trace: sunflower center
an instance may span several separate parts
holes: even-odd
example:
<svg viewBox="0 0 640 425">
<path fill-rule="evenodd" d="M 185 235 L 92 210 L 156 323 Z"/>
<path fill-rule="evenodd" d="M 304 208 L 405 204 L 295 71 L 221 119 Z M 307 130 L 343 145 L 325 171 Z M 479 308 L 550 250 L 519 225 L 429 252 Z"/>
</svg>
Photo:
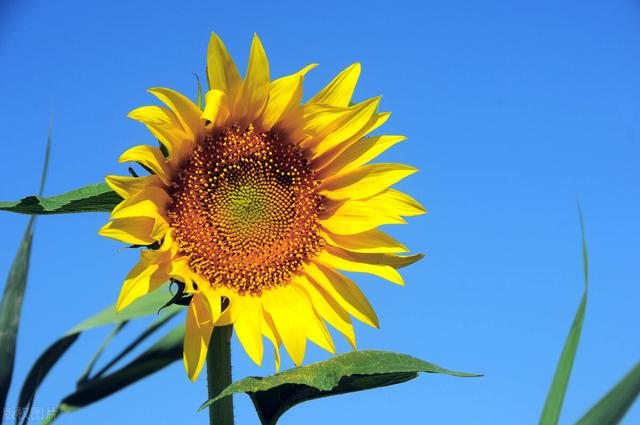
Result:
<svg viewBox="0 0 640 425">
<path fill-rule="evenodd" d="M 172 200 L 168 215 L 181 254 L 188 257 L 191 269 L 209 281 L 212 286 L 225 286 L 243 293 L 260 294 L 263 289 L 287 284 L 293 274 L 300 270 L 304 261 L 317 253 L 324 242 L 318 233 L 318 210 L 321 198 L 317 192 L 313 172 L 299 149 L 271 132 L 259 133 L 251 126 L 245 129 L 233 126 L 208 135 L 197 145 L 190 159 L 175 176 L 170 192 Z"/>
</svg>

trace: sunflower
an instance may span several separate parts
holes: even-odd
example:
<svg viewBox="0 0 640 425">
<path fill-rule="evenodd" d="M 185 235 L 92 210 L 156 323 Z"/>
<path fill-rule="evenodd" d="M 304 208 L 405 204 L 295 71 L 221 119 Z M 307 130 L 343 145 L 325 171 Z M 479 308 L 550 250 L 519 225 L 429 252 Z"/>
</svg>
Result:
<svg viewBox="0 0 640 425">
<path fill-rule="evenodd" d="M 184 95 L 164 87 L 148 90 L 167 106 L 145 106 L 132 111 L 128 116 L 145 124 L 161 146 L 140 145 L 127 150 L 118 161 L 137 163 L 150 173 L 144 176 L 106 176 L 107 184 L 124 199 L 111 211 L 110 220 L 98 233 L 141 248 L 140 260 L 126 277 L 116 307 L 118 311 L 170 280 L 179 283 L 189 297 L 183 358 L 189 379 L 195 379 L 203 367 L 213 327 L 232 324 L 238 338 L 250 358 L 260 366 L 263 355 L 263 335 L 275 346 L 276 369 L 280 363 L 281 344 L 297 366 L 303 361 L 307 339 L 335 354 L 335 348 L 325 322 L 333 326 L 356 348 L 351 317 L 378 328 L 377 314 L 354 282 L 338 271 L 368 273 L 402 285 L 404 281 L 397 270 L 420 259 L 422 255 L 402 255 L 408 248 L 376 228 L 381 225 L 407 223 L 403 218 L 426 212 L 415 199 L 389 187 L 418 170 L 409 166 L 392 163 L 367 163 L 405 137 L 388 135 L 364 137 L 384 123 L 391 114 L 378 112 L 380 96 L 358 103 L 350 103 L 360 72 L 360 64 L 350 65 L 307 102 L 302 104 L 304 75 L 317 65 L 310 65 L 293 74 L 271 81 L 267 57 L 258 36 L 254 36 L 244 80 L 219 37 L 212 33 L 208 51 L 207 75 L 210 87 L 202 110 Z"/>
</svg>

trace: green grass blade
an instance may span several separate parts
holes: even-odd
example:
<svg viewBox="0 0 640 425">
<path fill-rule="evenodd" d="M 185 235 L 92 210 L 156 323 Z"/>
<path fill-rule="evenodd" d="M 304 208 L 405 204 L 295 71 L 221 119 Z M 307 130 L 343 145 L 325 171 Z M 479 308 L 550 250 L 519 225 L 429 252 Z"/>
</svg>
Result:
<svg viewBox="0 0 640 425">
<path fill-rule="evenodd" d="M 582 297 L 559 361 L 556 370 L 539 422 L 540 425 L 556 425 L 559 419 L 574 362 L 581 334 L 587 303 L 589 273 L 588 256 L 582 212 L 579 207 L 582 241 L 582 249 L 584 273 L 584 288 Z"/>
<path fill-rule="evenodd" d="M 627 411 L 632 405 L 640 393 L 640 363 L 637 363 L 633 369 L 612 389 L 577 422 L 576 425 L 614 425 L 620 423 Z"/>
<path fill-rule="evenodd" d="M 150 325 L 135 339 L 129 344 L 117 355 L 97 372 L 92 379 L 96 379 L 101 377 L 107 372 L 116 364 L 152 335 L 167 322 L 180 312 L 180 310 L 176 310 L 165 314 L 157 319 Z"/>
<path fill-rule="evenodd" d="M 120 369 L 112 373 L 90 381 L 78 387 L 76 391 L 64 398 L 61 404 L 61 410 L 67 412 L 81 408 L 100 400 L 150 375 L 181 359 L 183 355 L 183 343 L 185 328 L 185 324 L 180 324 L 166 334 L 142 354 Z"/>
<path fill-rule="evenodd" d="M 78 386 L 88 381 L 93 370 L 96 364 L 106 349 L 121 330 L 130 322 L 127 321 L 117 323 L 114 327 L 104 340 L 103 342 L 95 353 L 90 360 L 81 376 L 78 380 Z"/>
<path fill-rule="evenodd" d="M 16 342 L 22 303 L 26 286 L 30 255 L 32 243 L 34 218 L 31 217 L 17 254 L 12 265 L 6 284 L 0 308 L 0 407 L 4 410 L 6 400 L 13 374 L 16 346 Z M 2 422 L 2 417 L 0 417 L 0 425 Z"/>
<path fill-rule="evenodd" d="M 42 195 L 44 192 L 49 165 L 50 154 L 52 142 L 53 124 L 53 117 L 48 132 L 47 143 L 45 152 L 45 156 L 43 168 L 41 178 L 38 195 Z"/>
<path fill-rule="evenodd" d="M 12 379 L 16 348 L 16 343 L 23 300 L 26 288 L 35 221 L 33 216 L 29 222 L 18 250 L 11 267 L 5 286 L 2 300 L 0 304 L 0 408 L 4 411 L 6 400 Z M 52 139 L 50 128 L 47 144 L 40 187 L 40 194 L 42 194 L 46 179 Z M 4 417 L 0 416 L 0 425 Z"/>
<path fill-rule="evenodd" d="M 38 389 L 51 370 L 74 343 L 83 332 L 95 328 L 110 325 L 117 325 L 123 322 L 158 313 L 158 310 L 171 296 L 166 285 L 162 287 L 136 301 L 119 313 L 115 313 L 115 305 L 111 305 L 90 318 L 83 321 L 53 343 L 43 352 L 32 366 L 22 385 L 19 397 L 17 410 L 20 414 L 17 421 L 25 420 L 29 417 L 30 409 L 34 402 Z M 174 310 L 181 310 L 180 306 L 171 306 L 162 311 L 166 315 L 174 314 Z"/>
<path fill-rule="evenodd" d="M 64 398 L 55 411 L 46 418 L 41 424 L 49 424 L 55 421 L 62 413 L 71 412 L 107 397 L 116 392 L 160 370 L 174 362 L 182 358 L 182 346 L 185 328 L 184 324 L 178 325 L 167 333 L 143 353 L 117 371 L 107 375 L 106 372 L 121 359 L 181 311 L 177 309 L 160 317 L 150 326 L 132 343 L 128 346 L 110 363 L 92 377 L 87 373 L 87 379 L 81 380 L 77 383 L 75 391 Z M 23 425 L 28 422 L 28 414 L 23 418 Z"/>
</svg>

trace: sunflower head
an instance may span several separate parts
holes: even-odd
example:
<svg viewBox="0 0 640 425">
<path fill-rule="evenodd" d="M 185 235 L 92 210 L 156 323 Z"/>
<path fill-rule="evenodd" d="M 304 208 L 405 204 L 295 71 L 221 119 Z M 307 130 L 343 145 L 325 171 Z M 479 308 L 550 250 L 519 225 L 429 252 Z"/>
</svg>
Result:
<svg viewBox="0 0 640 425">
<path fill-rule="evenodd" d="M 361 69 L 358 63 L 347 68 L 307 102 L 302 104 L 303 77 L 316 65 L 310 65 L 293 74 L 271 81 L 267 58 L 260 40 L 254 35 L 246 76 L 242 78 L 221 40 L 213 33 L 209 44 L 207 73 L 210 86 L 203 111 L 182 94 L 162 87 L 148 90 L 167 106 L 145 106 L 132 111 L 128 116 L 145 124 L 162 146 L 141 145 L 131 148 L 120 157 L 121 162 L 136 162 L 149 172 L 149 176 L 106 176 L 107 183 L 124 199 L 111 213 L 110 220 L 100 231 L 102 235 L 141 247 L 140 259 L 125 279 L 117 304 L 118 311 L 170 279 L 180 282 L 190 297 L 184 347 L 184 361 L 190 379 L 195 379 L 203 366 L 213 326 L 233 325 L 236 335 L 252 360 L 261 365 L 264 335 L 275 347 L 276 368 L 280 362 L 280 345 L 284 346 L 296 364 L 303 362 L 307 339 L 332 352 L 336 352 L 325 322 L 336 328 L 356 348 L 351 317 L 377 328 L 376 314 L 358 287 L 339 271 L 369 273 L 402 285 L 403 281 L 397 270 L 420 259 L 422 255 L 403 255 L 408 248 L 376 228 L 381 225 L 406 223 L 403 217 L 425 213 L 424 207 L 407 195 L 389 187 L 416 171 L 402 164 L 368 163 L 391 146 L 405 139 L 401 136 L 366 136 L 385 122 L 390 114 L 378 112 L 379 97 L 352 104 L 351 99 Z"/>
</svg>

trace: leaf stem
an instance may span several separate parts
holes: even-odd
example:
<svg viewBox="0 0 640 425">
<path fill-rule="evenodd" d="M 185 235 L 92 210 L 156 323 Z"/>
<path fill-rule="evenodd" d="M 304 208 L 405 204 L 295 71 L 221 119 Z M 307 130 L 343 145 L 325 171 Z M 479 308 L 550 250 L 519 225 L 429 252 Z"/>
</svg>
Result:
<svg viewBox="0 0 640 425">
<path fill-rule="evenodd" d="M 230 344 L 232 333 L 232 325 L 214 327 L 208 352 L 207 359 L 208 399 L 213 399 L 228 386 L 232 384 L 231 363 L 231 351 Z M 210 424 L 221 425 L 234 425 L 233 406 L 233 401 L 232 396 L 228 396 L 212 404 L 209 408 Z"/>
</svg>

